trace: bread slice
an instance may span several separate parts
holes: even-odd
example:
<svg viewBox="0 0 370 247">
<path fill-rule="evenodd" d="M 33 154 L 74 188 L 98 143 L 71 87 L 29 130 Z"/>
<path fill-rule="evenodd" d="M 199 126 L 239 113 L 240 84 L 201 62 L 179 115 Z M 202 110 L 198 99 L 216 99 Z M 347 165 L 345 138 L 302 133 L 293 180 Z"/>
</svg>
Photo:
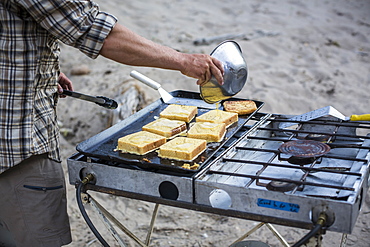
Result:
<svg viewBox="0 0 370 247">
<path fill-rule="evenodd" d="M 253 113 L 256 109 L 257 111 L 257 107 L 254 101 L 248 100 L 242 100 L 238 101 L 226 101 L 223 103 L 224 109 L 225 111 L 230 112 L 234 112 L 239 114 L 237 115 L 244 115 Z"/>
<path fill-rule="evenodd" d="M 199 122 L 198 122 L 197 122 L 190 128 L 187 134 L 187 137 L 206 140 L 208 142 L 221 142 L 226 132 L 226 124 L 224 123 Z"/>
<path fill-rule="evenodd" d="M 196 106 L 192 106 L 182 105 L 170 104 L 172 105 L 168 105 L 160 114 L 160 117 L 169 119 L 174 120 L 184 121 L 188 123 L 193 119 L 198 112 L 198 110 Z"/>
<path fill-rule="evenodd" d="M 118 139 L 118 143 L 116 151 L 117 150 L 119 150 L 123 152 L 128 153 L 140 155 L 143 155 L 152 151 L 156 149 L 162 145 L 166 143 L 166 137 L 149 132 L 145 131 L 140 131 L 135 133 L 127 135 Z"/>
<path fill-rule="evenodd" d="M 237 113 L 229 112 L 224 111 L 216 109 L 217 110 L 211 110 L 207 112 L 200 116 L 196 117 L 196 122 L 202 122 L 221 123 L 225 123 L 226 125 L 226 127 L 228 127 L 235 122 L 239 121 L 238 120 L 238 115 Z"/>
<path fill-rule="evenodd" d="M 165 118 L 160 118 L 143 126 L 141 130 L 146 131 L 164 136 L 167 138 L 170 138 L 179 134 L 183 132 L 187 129 L 186 122 L 177 120 L 172 120 Z"/>
<path fill-rule="evenodd" d="M 206 150 L 207 141 L 203 140 L 185 137 L 176 137 L 160 147 L 158 151 L 158 157 L 184 161 L 191 161 L 198 157 L 202 152 Z"/>
</svg>

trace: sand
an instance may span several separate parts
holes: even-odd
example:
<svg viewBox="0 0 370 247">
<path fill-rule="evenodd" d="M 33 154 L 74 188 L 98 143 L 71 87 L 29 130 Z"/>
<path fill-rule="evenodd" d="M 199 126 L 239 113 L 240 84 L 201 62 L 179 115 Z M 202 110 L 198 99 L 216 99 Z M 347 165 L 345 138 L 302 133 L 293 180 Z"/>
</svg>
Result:
<svg viewBox="0 0 370 247">
<path fill-rule="evenodd" d="M 248 66 L 248 82 L 237 96 L 265 102 L 262 112 L 289 114 L 300 114 L 329 105 L 333 106 L 345 115 L 369 113 L 370 57 L 370 2 L 366 0 L 350 1 L 339 0 L 335 1 L 283 1 L 233 0 L 229 1 L 183 0 L 122 1 L 116 0 L 104 1 L 98 0 L 101 9 L 117 16 L 120 22 L 141 35 L 154 41 L 186 53 L 210 53 L 222 38 L 234 39 L 239 43 Z M 142 107 L 158 99 L 158 93 L 130 77 L 129 72 L 134 69 L 161 83 L 167 91 L 184 90 L 199 92 L 194 79 L 186 77 L 179 72 L 152 68 L 133 67 L 112 62 L 102 57 L 92 60 L 72 48 L 62 45 L 62 71 L 74 81 L 75 91 L 92 95 L 101 95 L 116 99 L 133 86 L 137 89 L 140 95 L 135 103 Z M 165 206 L 161 206 L 152 238 L 151 246 L 228 246 L 258 223 L 219 215 L 202 213 Z M 60 99 L 58 112 L 62 130 L 62 155 L 67 177 L 66 159 L 76 152 L 75 146 L 110 126 L 113 112 L 91 103 L 71 98 Z M 154 204 L 103 194 L 92 194 L 113 214 L 140 238 L 144 240 Z M 68 185 L 68 207 L 72 229 L 73 241 L 69 246 L 100 246 L 83 219 L 76 203 L 74 185 Z M 368 247 L 370 240 L 370 196 L 369 192 L 352 234 L 348 235 L 347 246 Z M 291 246 L 306 234 L 307 230 L 274 225 Z M 247 239 L 258 240 L 273 246 L 282 246 L 265 225 Z M 324 235 L 323 246 L 339 246 L 342 233 L 328 232 Z M 91 212 L 93 221 L 111 246 L 118 246 L 99 220 Z M 75 76 L 72 71 L 83 68 L 91 72 Z M 133 241 L 122 235 L 127 246 L 137 246 Z M 195 45 L 194 41 L 201 40 L 207 44 Z M 134 104 L 131 100 L 127 105 L 130 110 Z"/>
</svg>

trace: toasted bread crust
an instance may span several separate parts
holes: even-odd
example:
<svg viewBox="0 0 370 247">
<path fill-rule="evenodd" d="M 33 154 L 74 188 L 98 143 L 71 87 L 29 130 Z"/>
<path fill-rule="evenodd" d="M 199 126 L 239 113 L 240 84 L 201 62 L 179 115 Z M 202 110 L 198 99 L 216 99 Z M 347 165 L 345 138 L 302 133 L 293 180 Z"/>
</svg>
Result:
<svg viewBox="0 0 370 247">
<path fill-rule="evenodd" d="M 158 151 L 158 157 L 184 161 L 191 161 L 198 157 L 202 152 L 206 150 L 207 146 L 207 142 L 204 140 L 197 139 L 185 137 L 176 137 L 176 138 L 168 142 L 160 147 Z"/>
<path fill-rule="evenodd" d="M 254 101 L 248 100 L 241 100 L 239 101 L 226 101 L 223 103 L 224 109 L 225 111 L 230 112 L 238 113 L 238 115 L 244 115 L 253 113 L 256 109 L 257 111 L 257 107 Z"/>
<path fill-rule="evenodd" d="M 206 140 L 208 142 L 221 142 L 226 132 L 226 124 L 224 123 L 199 122 L 198 122 L 191 126 L 191 127 L 188 132 L 187 135 L 189 138 L 193 138 Z"/>
<path fill-rule="evenodd" d="M 238 114 L 236 113 L 223 111 L 221 110 L 211 110 L 198 117 L 196 117 L 196 122 L 202 122 L 221 123 L 225 123 L 226 125 L 226 127 L 228 127 L 235 122 L 239 121 L 238 120 Z"/>
<path fill-rule="evenodd" d="M 198 110 L 196 106 L 192 106 L 182 105 L 170 104 L 172 105 L 168 105 L 160 114 L 160 117 L 169 119 L 173 120 L 177 120 L 184 121 L 188 123 L 193 119 L 198 112 Z"/>
<path fill-rule="evenodd" d="M 152 151 L 156 149 L 162 145 L 166 143 L 166 137 L 149 132 L 145 131 L 140 131 L 138 132 L 124 136 L 118 139 L 117 151 L 118 150 L 119 150 L 123 152 L 135 154 L 139 155 L 143 155 Z"/>
<path fill-rule="evenodd" d="M 173 120 L 172 120 L 165 118 L 160 118 L 143 126 L 141 130 L 146 131 L 161 135 L 167 137 L 165 138 L 170 138 L 179 134 L 185 131 L 187 128 L 185 121 Z"/>
</svg>

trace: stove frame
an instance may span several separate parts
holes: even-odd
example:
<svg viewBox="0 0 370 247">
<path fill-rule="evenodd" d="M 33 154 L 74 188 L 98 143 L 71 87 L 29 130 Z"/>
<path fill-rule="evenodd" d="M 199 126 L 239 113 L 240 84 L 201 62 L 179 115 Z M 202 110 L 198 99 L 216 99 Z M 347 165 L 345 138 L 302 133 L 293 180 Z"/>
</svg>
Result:
<svg viewBox="0 0 370 247">
<path fill-rule="evenodd" d="M 313 221 L 321 211 L 328 213 L 330 225 L 327 230 L 345 233 L 351 233 L 369 186 L 370 137 L 344 133 L 356 128 L 370 129 L 370 124 L 365 122 L 360 124 L 346 123 L 327 118 L 321 120 L 311 121 L 309 125 L 322 125 L 326 128 L 338 126 L 332 136 L 355 143 L 359 138 L 364 140 L 360 147 L 352 144 L 347 147 L 359 149 L 359 154 L 355 157 L 350 158 L 354 165 L 346 171 L 324 168 L 316 168 L 316 161 L 310 166 L 301 166 L 285 164 L 277 164 L 271 161 L 266 162 L 232 159 L 233 155 L 240 149 L 256 152 L 256 147 L 242 147 L 240 143 L 248 141 L 263 142 L 265 137 L 259 137 L 255 135 L 256 131 L 273 131 L 291 133 L 292 137 L 285 137 L 275 136 L 275 141 L 285 141 L 303 133 L 312 135 L 312 131 L 303 129 L 299 130 L 291 129 L 283 131 L 276 127 L 280 122 L 291 117 L 260 113 L 251 120 L 257 121 L 252 125 L 247 125 L 230 139 L 228 144 L 214 156 L 215 158 L 199 172 L 192 176 L 181 174 L 173 174 L 166 172 L 145 170 L 104 164 L 98 159 L 77 154 L 67 160 L 70 182 L 74 184 L 90 173 L 95 176 L 95 183 L 86 185 L 88 189 L 158 203 L 195 210 L 295 227 L 310 229 L 313 225 Z M 238 174 L 223 170 L 218 168 L 234 162 L 261 167 L 282 167 L 278 169 L 294 169 L 305 174 L 301 177 L 301 181 L 294 181 L 280 177 Z M 309 176 L 308 172 L 323 173 L 351 177 L 352 186 L 319 184 L 305 180 Z M 280 192 L 258 189 L 255 180 L 268 181 L 293 182 L 295 186 L 293 192 Z M 298 193 L 301 186 L 309 186 L 313 187 L 322 186 L 329 190 L 340 190 L 337 199 L 332 196 L 309 196 Z M 226 175 L 226 180 L 233 176 L 249 181 L 249 186 L 221 182 Z M 274 150 L 260 148 L 259 152 L 271 152 L 275 158 L 279 154 Z M 328 131 L 322 130 L 314 134 L 327 135 Z M 323 157 L 333 159 L 333 155 L 328 154 Z M 337 215 L 341 215 L 341 220 L 336 220 Z M 334 159 L 348 159 L 338 156 Z M 214 175 L 218 178 L 208 178 Z"/>
<path fill-rule="evenodd" d="M 262 113 L 257 113 L 226 143 L 200 171 L 192 175 L 171 173 L 167 171 L 153 171 L 127 165 L 103 161 L 98 158 L 90 157 L 80 153 L 74 155 L 67 160 L 70 184 L 75 184 L 80 181 L 88 174 L 93 174 L 95 179 L 84 188 L 104 193 L 187 209 L 256 221 L 306 229 L 311 229 L 322 211 L 327 215 L 328 225 L 323 229 L 347 234 L 351 233 L 356 221 L 370 183 L 369 177 L 370 155 L 370 134 L 364 135 L 359 135 L 355 132 L 360 129 L 364 131 L 370 130 L 370 122 L 362 122 L 354 123 L 344 122 L 332 117 L 325 117 L 307 122 L 300 121 L 298 128 L 280 129 L 278 125 L 293 116 Z M 293 139 L 312 138 L 319 139 L 323 138 L 333 149 L 338 148 L 348 151 L 352 156 L 340 155 L 336 152 L 327 154 L 308 165 L 297 165 L 287 164 L 285 159 L 278 162 L 279 152 L 274 149 L 264 147 L 272 134 L 275 142 L 285 142 Z M 237 163 L 239 168 L 247 165 L 257 167 L 258 175 L 239 174 L 222 169 L 231 163 Z M 293 170 L 301 175 L 299 180 L 286 179 L 275 174 L 263 175 L 265 171 L 275 168 Z M 346 182 L 342 185 L 312 182 L 310 176 L 316 176 L 323 173 L 338 177 Z M 241 151 L 246 153 L 251 152 L 252 156 L 259 152 L 271 154 L 271 158 L 266 162 L 257 161 L 252 159 L 244 160 L 234 158 Z M 295 184 L 291 191 L 279 192 L 266 189 L 267 181 L 288 182 Z M 322 167 L 328 163 L 319 159 L 330 159 L 347 164 L 343 167 Z M 321 195 L 308 195 L 303 192 L 309 186 L 311 192 L 315 192 L 317 188 L 324 188 L 325 193 Z M 249 146 L 243 146 L 249 142 L 255 143 Z M 231 183 L 226 180 L 236 180 Z M 320 129 L 312 131 L 315 127 Z"/>
</svg>

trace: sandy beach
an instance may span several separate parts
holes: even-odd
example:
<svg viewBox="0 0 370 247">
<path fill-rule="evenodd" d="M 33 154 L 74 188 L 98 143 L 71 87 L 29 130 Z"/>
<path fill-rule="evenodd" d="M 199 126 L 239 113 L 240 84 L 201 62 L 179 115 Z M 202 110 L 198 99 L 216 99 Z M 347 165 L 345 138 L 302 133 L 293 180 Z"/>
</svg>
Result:
<svg viewBox="0 0 370 247">
<path fill-rule="evenodd" d="M 107 1 L 97 0 L 102 10 L 114 14 L 121 23 L 144 37 L 186 53 L 210 53 L 223 39 L 233 39 L 239 43 L 248 66 L 248 80 L 238 97 L 266 102 L 261 111 L 268 113 L 299 114 L 330 105 L 345 115 L 370 113 L 370 2 L 366 0 L 308 1 L 289 0 L 277 1 L 240 0 L 220 1 L 192 0 Z M 158 93 L 130 77 L 130 71 L 136 70 L 161 83 L 167 91 L 182 90 L 200 92 L 195 79 L 189 78 L 178 72 L 159 69 L 127 66 L 110 61 L 102 57 L 92 60 L 76 50 L 61 44 L 61 66 L 64 73 L 72 79 L 75 91 L 92 95 L 102 95 L 116 100 L 133 86 L 140 96 L 139 109 L 160 98 Z M 228 246 L 260 222 L 203 213 L 161 205 L 150 246 L 213 246 L 217 247 Z M 68 187 L 68 207 L 72 230 L 73 241 L 69 246 L 73 247 L 90 246 L 101 246 L 85 223 L 77 206 L 74 186 L 68 184 L 66 159 L 76 152 L 76 145 L 111 126 L 113 112 L 88 102 L 66 97 L 59 102 L 58 111 L 61 128 L 61 146 Z M 94 192 L 90 193 L 141 239 L 145 239 L 154 204 Z M 370 247 L 370 191 L 366 199 L 353 231 L 348 237 L 347 246 Z M 291 246 L 309 231 L 302 229 L 273 225 Z M 267 227 L 263 227 L 250 236 L 247 240 L 258 240 L 273 246 L 283 246 Z M 328 231 L 323 237 L 323 246 L 339 246 L 342 234 Z M 111 246 L 119 246 L 97 218 L 92 214 L 93 221 Z M 134 241 L 122 235 L 127 246 L 137 246 Z"/>
</svg>

